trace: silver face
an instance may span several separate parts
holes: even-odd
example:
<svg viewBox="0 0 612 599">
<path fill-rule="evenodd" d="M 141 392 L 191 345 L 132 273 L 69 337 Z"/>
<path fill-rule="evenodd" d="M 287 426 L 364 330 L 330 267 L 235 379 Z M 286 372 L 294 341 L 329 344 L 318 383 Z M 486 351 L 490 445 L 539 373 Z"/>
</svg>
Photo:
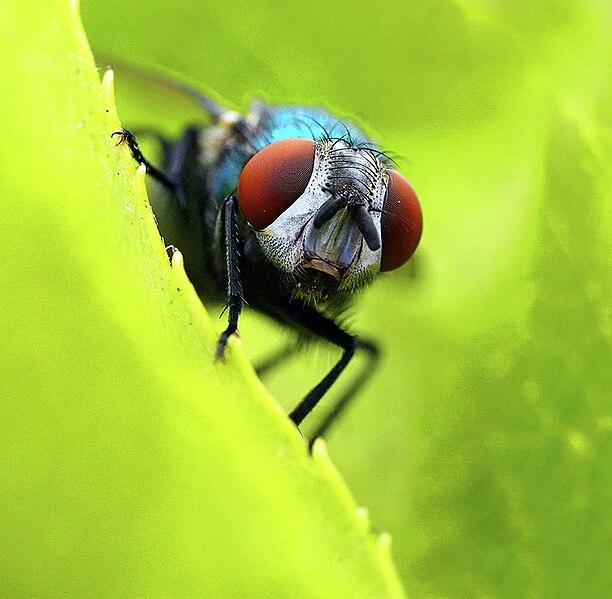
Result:
<svg viewBox="0 0 612 599">
<path fill-rule="evenodd" d="M 370 282 L 379 271 L 381 256 L 381 215 L 388 185 L 388 169 L 370 149 L 352 147 L 342 140 L 316 142 L 313 173 L 303 194 L 269 226 L 255 232 L 263 252 L 274 265 L 294 277 L 297 293 L 311 299 L 324 299 L 335 291 L 353 291 Z"/>
</svg>

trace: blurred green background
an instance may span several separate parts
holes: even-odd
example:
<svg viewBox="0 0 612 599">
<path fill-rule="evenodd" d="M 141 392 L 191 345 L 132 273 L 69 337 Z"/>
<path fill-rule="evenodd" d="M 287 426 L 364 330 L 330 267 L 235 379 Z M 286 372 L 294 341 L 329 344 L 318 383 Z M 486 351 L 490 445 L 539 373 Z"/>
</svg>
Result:
<svg viewBox="0 0 612 599">
<path fill-rule="evenodd" d="M 384 363 L 346 417 L 327 437 L 331 456 L 359 503 L 369 508 L 374 528 L 392 532 L 394 561 L 410 597 L 604 597 L 612 586 L 612 492 L 610 295 L 612 291 L 611 8 L 606 0 L 521 2 L 481 0 L 375 3 L 172 2 L 159 0 L 152 5 L 118 0 L 81 0 L 85 31 L 102 68 L 113 56 L 138 65 L 163 67 L 195 80 L 240 110 L 255 96 L 274 103 L 298 102 L 328 107 L 341 116 L 355 117 L 397 160 L 421 198 L 426 230 L 414 265 L 383 277 L 359 299 L 350 315 L 352 330 L 381 341 Z M 169 408 L 155 401 L 157 389 L 191 398 L 177 410 L 200 424 L 201 409 L 194 379 L 166 378 L 161 385 L 144 369 L 141 378 L 131 382 L 153 397 L 142 406 L 151 413 L 132 434 L 155 448 L 143 482 L 156 487 L 162 469 L 160 505 L 172 508 L 173 458 L 191 463 L 201 430 L 172 429 L 161 442 L 151 432 Z M 117 68 L 117 107 L 123 125 L 176 132 L 196 115 L 185 103 L 152 89 Z M 264 382 L 285 409 L 289 409 L 337 357 L 334 349 L 313 348 Z M 276 470 L 254 470 L 249 488 L 232 460 L 240 457 L 240 448 L 227 448 L 233 453 L 219 466 L 199 460 L 193 465 L 214 478 L 226 469 L 236 495 L 269 496 L 270 509 L 298 505 Z M 295 573 L 291 554 L 283 566 L 272 552 L 260 562 L 241 561 L 235 576 L 258 587 L 286 591 Z M 247 310 L 241 323 L 242 341 L 255 360 L 291 338 Z M 265 463 L 266 451 L 290 451 L 266 428 L 268 415 L 253 410 L 251 427 L 264 431 L 265 443 L 253 442 L 253 464 Z M 211 524 L 239 545 L 266 535 L 264 524 L 245 531 L 234 521 Z M 190 535 L 199 525 L 196 490 L 175 515 Z M 32 27 L 46 33 L 31 39 L 53 43 L 55 32 L 42 9 L 32 16 Z M 222 578 L 241 555 L 226 554 L 212 543 L 209 549 Z M 115 569 L 129 580 L 132 563 L 119 553 L 91 570 Z M 21 139 L 7 110 L 6 158 Z M 136 521 L 126 513 L 123 528 L 136 539 L 150 520 Z M 57 290 L 69 289 L 80 304 L 78 279 L 56 280 Z M 34 180 L 28 196 L 9 195 L 35 202 L 45 191 L 44 182 Z M 275 531 L 283 552 L 293 537 L 282 521 Z M 326 523 L 341 555 L 346 549 L 334 519 Z M 24 368 L 15 380 L 36 387 L 35 368 Z M 126 452 L 138 452 L 116 435 L 117 464 Z M 83 523 L 95 533 L 107 531 L 104 511 L 97 521 Z M 164 531 L 176 524 L 169 509 L 155 525 Z M 212 445 L 235 440 L 211 426 Z M 168 359 L 188 341 L 170 336 Z M 111 332 L 118 315 L 91 313 L 92 320 L 108 319 Z M 88 343 L 77 323 L 64 334 Z M 243 416 L 229 399 L 227 422 Z M 57 555 L 70 553 L 70 539 L 59 540 Z M 133 483 L 126 477 L 112 482 L 121 493 Z M 24 43 L 22 70 L 35 63 Z M 108 378 L 109 410 L 115 407 L 112 377 Z M 134 482 L 133 500 L 146 512 L 139 489 Z M 194 564 L 177 562 L 175 573 L 189 572 Z M 101 425 L 124 418 L 123 407 Z M 40 245 L 56 240 L 45 228 Z M 159 311 L 170 315 L 175 308 L 160 302 Z M 32 253 L 25 273 L 35 276 Z M 4 270 L 6 286 L 13 283 L 12 271 Z M 116 312 L 137 308 L 117 302 Z M 44 525 L 54 530 L 53 510 Z M 23 240 L 4 240 L 12 249 Z M 58 262 L 39 265 L 41 273 Z M 136 229 L 135 240 L 149 238 Z"/>
<path fill-rule="evenodd" d="M 82 6 L 84 24 L 95 53 L 121 57 L 142 65 L 158 65 L 192 78 L 242 110 L 254 96 L 276 103 L 302 102 L 327 107 L 360 120 L 384 148 L 398 154 L 400 167 L 420 194 L 426 224 L 413 279 L 408 268 L 381 278 L 351 312 L 353 330 L 381 341 L 385 351 L 383 365 L 342 423 L 329 436 L 330 453 L 360 502 L 370 508 L 375 526 L 393 532 L 395 560 L 410 594 L 417 596 L 592 597 L 608 594 L 610 582 L 612 382 L 610 324 L 612 226 L 610 153 L 611 119 L 610 3 L 603 1 L 550 1 L 441 0 L 372 3 L 368 2 L 158 2 L 151 4 L 88 0 Z M 291 367 L 265 381 L 274 396 L 288 409 L 337 355 L 322 348 L 297 357 Z M 119 84 L 118 106 L 123 123 L 174 131 L 185 117 L 160 100 Z M 266 324 L 245 313 L 241 336 L 253 355 L 259 356 Z M 272 347 L 287 338 L 280 332 Z"/>
</svg>

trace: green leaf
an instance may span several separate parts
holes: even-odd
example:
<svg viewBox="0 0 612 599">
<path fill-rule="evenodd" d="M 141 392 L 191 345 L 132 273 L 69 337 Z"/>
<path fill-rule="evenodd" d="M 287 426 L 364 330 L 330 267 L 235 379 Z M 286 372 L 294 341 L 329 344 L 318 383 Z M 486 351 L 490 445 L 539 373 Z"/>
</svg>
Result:
<svg viewBox="0 0 612 599">
<path fill-rule="evenodd" d="M 384 341 L 385 361 L 369 388 L 329 439 L 332 454 L 362 504 L 370 506 L 376 527 L 392 530 L 400 573 L 415 596 L 594 597 L 608 594 L 611 515 L 610 325 L 612 210 L 610 15 L 606 0 L 504 3 L 481 0 L 283 4 L 235 1 L 231 7 L 198 1 L 139 3 L 88 0 L 83 7 L 87 32 L 95 48 L 138 64 L 157 64 L 189 76 L 241 107 L 255 94 L 276 102 L 298 101 L 335 106 L 341 116 L 353 112 L 375 128 L 384 147 L 407 158 L 399 162 L 424 202 L 425 230 L 414 281 L 402 270 L 381 279 L 355 309 L 354 330 Z M 36 595 L 182 595 L 206 587 L 208 596 L 304 594 L 347 597 L 370 572 L 350 556 L 369 543 L 351 542 L 314 508 L 287 516 L 287 505 L 302 505 L 311 496 L 287 482 L 303 475 L 319 491 L 320 470 L 277 446 L 302 449 L 267 397 L 244 390 L 254 382 L 236 344 L 225 367 L 211 367 L 212 332 L 179 268 L 169 271 L 127 153 L 114 148 L 107 136 L 119 123 L 101 112 L 107 108 L 71 13 L 59 1 L 21 7 L 6 2 L 0 6 L 4 39 L 3 141 L 0 150 L 5 258 L 0 272 L 2 303 L 3 475 L 3 587 L 13 594 Z M 122 123 L 177 131 L 185 117 L 175 101 L 134 88 L 119 97 Z M 287 409 L 326 367 L 325 359 L 311 352 L 265 384 Z M 283 339 L 246 311 L 241 327 L 242 341 L 254 356 Z M 202 475 L 235 492 L 206 503 Z M 331 582 L 330 570 L 353 577 L 354 587 Z M 282 463 L 264 475 L 257 464 L 274 458 Z M 211 405 L 203 398 L 222 386 L 224 394 Z M 329 491 L 321 503 L 337 506 L 338 491 Z M 217 450 L 194 460 L 203 444 Z M 299 550 L 309 556 L 296 567 Z"/>
<path fill-rule="evenodd" d="M 227 4 L 158 1 L 146 9 L 117 0 L 84 5 L 86 27 L 96 49 L 145 65 L 159 65 L 187 75 L 241 107 L 254 95 L 279 103 L 296 101 L 337 107 L 340 115 L 355 113 L 376 130 L 383 147 L 404 157 L 399 166 L 413 183 L 423 202 L 425 233 L 416 261 L 417 280 L 401 271 L 380 279 L 354 310 L 354 330 L 384 341 L 384 363 L 371 385 L 329 439 L 331 453 L 361 502 L 371 507 L 374 523 L 392 531 L 399 570 L 416 596 L 587 597 L 608 595 L 611 520 L 610 327 L 612 208 L 610 9 L 606 0 L 507 2 L 487 0 L 436 0 L 386 3 L 350 2 L 271 3 L 260 0 Z M 286 389 L 307 389 L 327 361 L 311 351 L 265 384 L 288 409 L 296 397 Z M 149 106 L 147 90 L 121 96 L 121 112 L 131 122 L 175 130 L 179 123 Z M 271 336 L 268 324 L 250 320 L 248 310 L 241 325 L 242 340 L 254 356 Z"/>
<path fill-rule="evenodd" d="M 389 536 L 371 534 L 366 510 L 359 508 L 329 460 L 323 443 L 316 444 L 312 458 L 294 427 L 256 379 L 238 340 L 229 344 L 227 364 L 214 364 L 215 332 L 182 267 L 181 255 L 176 252 L 170 265 L 145 194 L 143 169 L 137 170 L 127 148 L 117 147 L 110 134 L 121 126 L 114 109 L 111 72 L 100 82 L 74 4 L 56 0 L 31 6 L 9 1 L 1 5 L 5 92 L 2 96 L 3 138 L 0 148 L 4 258 L 0 271 L 2 348 L 0 356 L 3 403 L 1 523 L 3 546 L 0 567 L 3 593 L 10 596 L 155 597 L 398 597 L 404 596 L 389 557 Z"/>
</svg>

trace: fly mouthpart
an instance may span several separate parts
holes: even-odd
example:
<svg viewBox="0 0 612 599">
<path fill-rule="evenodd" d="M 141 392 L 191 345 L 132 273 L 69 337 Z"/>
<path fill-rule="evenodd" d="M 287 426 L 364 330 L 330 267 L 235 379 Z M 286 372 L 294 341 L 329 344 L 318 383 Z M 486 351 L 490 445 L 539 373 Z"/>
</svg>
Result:
<svg viewBox="0 0 612 599">
<path fill-rule="evenodd" d="M 340 272 L 336 267 L 325 261 L 317 258 L 311 258 L 306 260 L 304 264 L 305 268 L 321 272 L 334 278 L 335 279 L 340 279 Z"/>
</svg>

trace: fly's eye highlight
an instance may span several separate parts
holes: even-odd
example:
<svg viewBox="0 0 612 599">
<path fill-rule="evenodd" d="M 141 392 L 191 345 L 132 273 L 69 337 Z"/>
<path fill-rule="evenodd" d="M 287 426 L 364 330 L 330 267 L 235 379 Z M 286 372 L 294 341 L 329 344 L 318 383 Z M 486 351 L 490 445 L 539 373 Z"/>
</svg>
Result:
<svg viewBox="0 0 612 599">
<path fill-rule="evenodd" d="M 422 214 L 419 202 L 414 190 L 407 180 L 398 172 L 390 169 L 388 188 L 381 219 L 382 242 L 381 271 L 389 271 L 398 268 L 408 260 L 417 248 L 422 232 Z"/>
<path fill-rule="evenodd" d="M 274 142 L 257 152 L 244 166 L 238 182 L 238 202 L 247 221 L 257 230 L 269 225 L 275 220 L 301 196 L 309 183 L 313 171 L 315 152 L 315 143 L 311 140 L 300 138 L 292 138 Z"/>
</svg>

